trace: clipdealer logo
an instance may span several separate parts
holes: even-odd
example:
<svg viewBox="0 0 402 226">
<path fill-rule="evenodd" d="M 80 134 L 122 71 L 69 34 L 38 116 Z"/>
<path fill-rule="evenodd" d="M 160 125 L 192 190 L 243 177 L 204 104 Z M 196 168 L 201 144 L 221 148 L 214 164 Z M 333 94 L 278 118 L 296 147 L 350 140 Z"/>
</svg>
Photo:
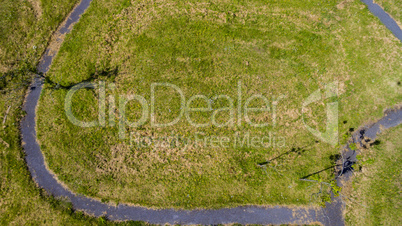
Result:
<svg viewBox="0 0 402 226">
<path fill-rule="evenodd" d="M 228 95 L 221 94 L 210 98 L 204 95 L 196 95 L 192 96 L 186 100 L 184 93 L 178 86 L 170 83 L 152 83 L 150 87 L 150 99 L 149 103 L 143 96 L 135 94 L 131 95 L 120 95 L 117 102 L 113 94 L 108 96 L 109 109 L 108 120 L 106 122 L 106 85 L 103 80 L 98 83 L 91 83 L 87 82 L 78 84 L 71 88 L 68 92 L 65 99 L 65 110 L 67 117 L 74 125 L 82 127 L 105 127 L 108 121 L 108 127 L 116 127 L 116 120 L 114 112 L 116 108 L 116 101 L 118 104 L 118 133 L 120 139 L 126 139 L 126 127 L 134 128 L 142 126 L 149 121 L 151 127 L 167 127 L 175 125 L 184 117 L 191 126 L 198 128 L 211 126 L 220 127 L 242 126 L 244 122 L 253 127 L 263 128 L 269 126 L 275 127 L 277 122 L 277 106 L 281 100 L 285 98 L 285 94 L 269 98 L 260 94 L 254 94 L 243 101 L 242 88 L 242 82 L 238 81 L 237 88 L 237 97 L 234 98 Z M 79 90 L 85 88 L 99 89 L 98 106 L 99 104 L 98 120 L 88 122 L 80 121 L 73 115 L 72 106 L 72 100 L 75 93 Z M 176 118 L 167 123 L 161 123 L 157 122 L 155 105 L 158 87 L 162 87 L 169 88 L 180 96 L 180 111 Z M 324 142 L 335 146 L 338 141 L 338 102 L 334 101 L 326 105 L 326 132 L 321 132 L 314 129 L 307 125 L 304 115 L 302 115 L 302 121 L 306 129 L 312 134 Z M 142 106 L 141 118 L 134 122 L 130 121 L 126 118 L 126 105 L 131 101 L 136 101 Z M 270 114 L 272 119 L 270 122 L 256 123 L 252 121 L 249 115 L 250 112 L 266 112 Z M 302 105 L 302 112 L 304 112 L 307 106 L 321 100 L 321 90 L 319 89 L 305 99 Z M 193 112 L 210 112 L 209 122 L 196 123 L 189 114 Z M 331 83 L 326 85 L 324 93 L 326 98 L 337 97 L 336 83 Z M 211 101 L 215 101 L 219 99 L 227 100 L 228 106 L 216 109 L 212 108 Z M 228 112 L 229 116 L 225 122 L 217 122 L 216 117 L 219 112 Z M 192 108 L 192 103 L 197 100 L 205 102 L 205 107 L 199 108 Z M 259 100 L 263 104 L 259 107 L 250 107 L 250 103 L 255 100 Z M 115 83 L 108 84 L 108 89 L 113 91 L 115 88 Z M 238 105 L 235 107 L 235 100 Z"/>
<path fill-rule="evenodd" d="M 151 127 L 167 127 L 172 126 L 179 122 L 183 116 L 191 126 L 198 128 L 212 126 L 219 127 L 242 126 L 244 122 L 254 127 L 266 127 L 270 125 L 275 127 L 276 123 L 276 108 L 280 100 L 285 99 L 284 95 L 269 98 L 260 94 L 255 94 L 244 100 L 242 93 L 242 82 L 238 80 L 237 89 L 237 97 L 236 99 L 228 95 L 223 94 L 214 96 L 211 99 L 204 95 L 195 95 L 190 97 L 187 101 L 183 92 L 178 86 L 168 83 L 152 83 L 150 89 L 150 103 L 142 96 L 136 94 L 132 95 L 119 95 L 118 100 L 118 107 L 119 117 L 118 121 L 119 135 L 119 139 L 125 139 L 127 127 L 137 128 L 143 125 L 149 120 Z M 82 127 L 94 127 L 98 126 L 103 127 L 107 126 L 106 117 L 106 84 L 102 80 L 99 84 L 86 82 L 76 85 L 69 90 L 65 99 L 65 110 L 67 117 L 74 125 Z M 88 122 L 80 121 L 73 115 L 72 106 L 72 100 L 75 93 L 79 90 L 85 88 L 99 89 L 99 97 L 98 101 L 99 107 L 98 120 Z M 180 112 L 175 119 L 167 123 L 158 123 L 156 116 L 157 114 L 155 106 L 157 90 L 158 87 L 164 87 L 169 88 L 180 96 Z M 135 122 L 129 121 L 126 116 L 126 105 L 131 101 L 136 101 L 142 106 L 141 118 Z M 271 114 L 272 122 L 254 123 L 248 114 L 252 112 L 266 112 Z M 114 95 L 109 95 L 108 100 L 109 105 L 108 126 L 115 127 L 115 117 L 114 112 L 116 100 Z M 189 115 L 193 112 L 210 112 L 209 121 L 204 123 L 196 123 Z M 211 101 L 216 101 L 220 99 L 227 100 L 228 106 L 216 109 L 212 108 Z M 228 112 L 229 116 L 225 122 L 218 122 L 216 118 L 219 112 Z M 197 100 L 205 102 L 205 107 L 201 108 L 197 108 L 191 107 L 193 102 Z M 263 104 L 259 107 L 250 107 L 251 102 L 258 99 Z M 111 90 L 116 89 L 113 83 L 107 87 Z M 235 100 L 238 104 L 235 108 Z"/>
<path fill-rule="evenodd" d="M 312 128 L 306 124 L 305 119 L 303 114 L 302 119 L 304 125 L 308 131 L 318 138 L 327 143 L 334 146 L 338 143 L 338 101 L 334 101 L 326 104 L 326 132 L 321 132 Z M 322 98 L 320 89 L 318 89 L 307 98 L 303 103 L 302 108 L 302 112 L 305 112 L 306 107 L 311 104 L 320 101 Z M 326 99 L 333 97 L 337 97 L 337 84 L 333 82 L 326 85 L 324 93 Z"/>
</svg>

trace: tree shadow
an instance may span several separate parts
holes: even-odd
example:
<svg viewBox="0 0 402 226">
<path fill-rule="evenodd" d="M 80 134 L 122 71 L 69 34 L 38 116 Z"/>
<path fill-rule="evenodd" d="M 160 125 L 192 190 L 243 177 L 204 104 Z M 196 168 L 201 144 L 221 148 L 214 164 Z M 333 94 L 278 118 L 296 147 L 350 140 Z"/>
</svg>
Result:
<svg viewBox="0 0 402 226">
<path fill-rule="evenodd" d="M 330 157 L 329 157 L 332 162 L 335 162 L 341 158 L 341 155 L 339 154 L 331 154 Z"/>
<path fill-rule="evenodd" d="M 60 84 L 60 82 L 55 82 L 48 77 L 44 76 L 41 76 L 45 79 L 44 83 L 49 85 L 54 89 L 70 89 L 76 85 L 82 83 L 88 82 L 92 82 L 93 80 L 102 78 L 107 79 L 114 81 L 118 75 L 119 73 L 119 67 L 117 66 L 113 68 L 107 68 L 96 72 L 91 74 L 89 78 L 80 82 L 76 84 L 69 85 L 67 86 Z"/>
<path fill-rule="evenodd" d="M 299 148 L 301 147 L 296 147 L 298 148 L 292 148 L 292 149 L 273 158 L 264 162 L 258 163 L 256 163 L 260 166 L 266 165 L 273 161 L 277 159 L 279 159 L 284 156 L 292 153 L 298 153 L 296 154 L 300 155 L 307 151 L 306 149 L 305 151 L 305 147 Z"/>
<path fill-rule="evenodd" d="M 371 146 L 375 146 L 381 144 L 381 141 L 379 140 L 378 140 L 374 141 L 374 142 L 369 145 Z"/>
</svg>

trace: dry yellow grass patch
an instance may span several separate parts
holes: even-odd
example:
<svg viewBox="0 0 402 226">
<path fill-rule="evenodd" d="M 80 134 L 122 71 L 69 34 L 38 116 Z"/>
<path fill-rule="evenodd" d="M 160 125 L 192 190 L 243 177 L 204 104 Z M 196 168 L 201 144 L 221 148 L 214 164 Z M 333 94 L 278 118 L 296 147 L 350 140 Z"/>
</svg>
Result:
<svg viewBox="0 0 402 226">
<path fill-rule="evenodd" d="M 38 18 L 40 18 L 42 15 L 41 0 L 28 0 L 28 1 L 32 6 L 35 12 L 35 16 Z"/>
</svg>

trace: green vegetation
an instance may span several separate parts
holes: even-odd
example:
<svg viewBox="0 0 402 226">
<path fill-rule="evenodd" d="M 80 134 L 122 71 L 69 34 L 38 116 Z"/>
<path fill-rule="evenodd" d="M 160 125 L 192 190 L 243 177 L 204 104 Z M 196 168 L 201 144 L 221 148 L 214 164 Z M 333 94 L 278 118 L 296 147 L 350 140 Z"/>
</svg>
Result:
<svg viewBox="0 0 402 226">
<path fill-rule="evenodd" d="M 398 126 L 380 135 L 375 143 L 375 145 L 366 150 L 363 150 L 359 158 L 357 170 L 355 172 L 355 176 L 350 184 L 344 188 L 342 194 L 345 198 L 343 199 L 347 202 L 346 209 L 346 220 L 349 225 L 400 225 L 402 220 L 401 213 L 402 204 L 401 193 L 402 174 L 401 170 L 402 166 L 402 143 L 400 137 L 402 130 L 402 126 Z"/>
<path fill-rule="evenodd" d="M 0 72 L 4 75 L 10 76 L 14 71 L 19 69 L 24 63 L 29 65 L 34 68 L 47 46 L 49 38 L 78 0 L 62 0 L 55 3 L 48 0 L 19 0 L 15 1 L 5 0 L 0 0 L 0 12 L 1 16 L 0 23 Z"/>
<path fill-rule="evenodd" d="M 1 74 L 0 79 L 0 225 L 14 224 L 18 225 L 33 224 L 53 225 L 58 224 L 77 224 L 94 225 L 99 223 L 97 219 L 90 218 L 79 212 L 74 212 L 71 208 L 71 204 L 65 201 L 53 198 L 37 187 L 30 176 L 24 160 L 19 131 L 19 122 L 23 114 L 21 108 L 26 86 L 29 82 L 38 61 L 47 44 L 49 37 L 77 1 L 66 0 L 58 1 L 41 1 L 41 8 L 34 8 L 29 1 L 11 0 L 1 0 L 0 5 L 0 70 Z M 30 1 L 35 4 L 40 1 Z M 39 14 L 35 9 L 41 12 Z"/>
<path fill-rule="evenodd" d="M 375 0 L 376 3 L 380 5 L 383 9 L 393 17 L 401 28 L 402 28 L 402 1 L 400 0 Z"/>
<path fill-rule="evenodd" d="M 312 195 L 322 192 L 322 184 L 328 184 L 328 189 L 339 192 L 332 179 L 331 166 L 338 149 L 318 140 L 307 132 L 302 123 L 301 103 L 309 94 L 333 81 L 338 82 L 340 144 L 345 143 L 354 128 L 363 123 L 381 117 L 383 109 L 401 102 L 399 75 L 402 69 L 398 60 L 401 56 L 401 45 L 359 2 L 327 3 L 316 1 L 302 3 L 270 2 L 238 2 L 234 4 L 215 2 L 187 4 L 167 1 L 141 2 L 119 1 L 115 3 L 100 0 L 94 2 L 88 13 L 67 39 L 48 78 L 39 110 L 39 136 L 50 168 L 74 191 L 99 198 L 103 201 L 126 202 L 158 207 L 172 207 L 187 208 L 233 206 L 244 204 L 305 204 L 309 202 L 320 204 L 330 198 L 324 191 L 320 197 Z M 20 107 L 26 87 L 36 70 L 35 66 L 47 45 L 50 36 L 78 0 L 65 0 L 54 2 L 43 0 L 19 1 L 2 0 L 0 6 L 0 103 L 0 224 L 113 224 L 104 218 L 94 219 L 72 209 L 68 201 L 51 197 L 37 187 L 30 177 L 23 158 L 18 126 L 23 113 Z M 270 99 L 283 94 L 288 96 L 277 104 L 277 125 L 273 126 L 273 115 L 265 113 L 250 113 L 252 120 L 258 122 L 269 121 L 271 125 L 262 129 L 250 127 L 244 120 L 242 126 L 237 126 L 237 111 L 234 126 L 194 128 L 184 118 L 176 125 L 166 128 L 153 128 L 148 123 L 138 128 L 127 128 L 125 140 L 118 139 L 118 109 L 116 114 L 115 127 L 111 127 L 107 116 L 107 127 L 80 128 L 71 124 L 64 114 L 64 98 L 68 89 L 56 87 L 73 85 L 85 80 L 97 82 L 103 80 L 116 85 L 115 91 L 107 90 L 107 95 L 113 95 L 118 103 L 118 95 L 141 94 L 150 103 L 150 87 L 152 82 L 168 82 L 176 85 L 184 91 L 186 99 L 199 93 L 210 98 L 224 93 L 234 99 L 234 106 L 237 110 L 237 81 L 242 80 L 243 102 L 253 94 L 262 94 Z M 354 225 L 397 225 L 400 221 L 400 178 L 401 144 L 398 138 L 401 126 L 380 136 L 381 144 L 365 151 L 360 157 L 355 182 L 340 193 L 348 199 L 347 222 Z M 268 131 L 274 132 L 277 138 L 284 138 L 285 148 L 278 139 L 275 147 L 218 147 L 214 148 L 213 136 L 231 137 L 239 131 L 242 139 L 247 132 L 252 136 L 266 136 Z M 98 118 L 97 90 L 80 90 L 73 100 L 73 112 L 80 120 L 94 120 Z M 158 122 L 169 122 L 180 110 L 179 96 L 170 89 L 161 89 L 155 105 L 160 114 L 156 115 Z M 306 109 L 307 124 L 321 131 L 325 131 L 325 104 L 333 99 Z M 163 148 L 130 140 L 131 133 L 154 139 L 173 134 L 175 139 Z M 208 146 L 186 145 L 186 139 L 197 133 L 203 133 L 202 137 L 209 137 Z M 127 117 L 133 122 L 140 117 L 141 105 L 127 103 Z M 209 122 L 210 112 L 190 115 L 192 119 L 200 123 Z M 399 10 L 382 1 L 383 6 L 400 22 Z M 315 185 L 298 179 L 325 168 L 330 169 L 306 178 L 320 182 Z M 230 101 L 221 99 L 211 104 L 214 109 L 228 106 Z M 224 123 L 231 115 L 224 111 L 216 115 L 218 122 Z M 205 107 L 206 103 L 194 101 L 192 107 Z M 251 106 L 261 106 L 262 102 L 254 101 Z M 129 221 L 126 225 L 145 225 Z"/>
<path fill-rule="evenodd" d="M 326 118 L 326 104 L 338 100 L 340 144 L 346 142 L 351 129 L 382 116 L 383 109 L 402 102 L 400 82 L 402 49 L 401 44 L 368 10 L 361 2 L 315 1 L 292 2 L 288 1 L 239 1 L 233 2 L 209 1 L 115 1 L 97 0 L 92 3 L 87 12 L 66 38 L 51 68 L 38 108 L 38 138 L 50 169 L 73 191 L 105 201 L 130 203 L 156 207 L 197 208 L 212 208 L 250 204 L 294 204 L 321 203 L 323 200 L 311 200 L 311 196 L 321 188 L 299 179 L 324 169 L 319 175 L 322 181 L 330 182 L 333 178 L 333 158 L 340 150 L 311 135 L 303 126 L 303 114 L 308 126 L 325 132 Z M 144 97 L 148 107 L 151 100 L 151 85 L 155 82 L 165 82 L 176 85 L 182 90 L 187 102 L 192 95 L 205 95 L 214 110 L 233 105 L 235 112 L 223 110 L 215 115 L 219 124 L 229 123 L 222 127 L 209 125 L 201 128 L 192 127 L 184 115 L 176 125 L 160 128 L 151 127 L 149 119 L 139 127 L 124 127 L 125 139 L 119 139 L 120 95 L 138 94 Z M 67 118 L 64 109 L 67 87 L 83 81 L 106 81 L 106 85 L 115 84 L 115 89 L 106 89 L 106 126 L 85 128 L 73 125 Z M 270 110 L 276 109 L 276 119 L 273 112 L 252 112 L 249 117 L 255 123 L 269 122 L 269 126 L 262 128 L 251 127 L 242 116 L 242 124 L 238 125 L 238 83 L 241 79 L 243 110 L 246 99 L 256 93 L 268 97 Z M 182 107 L 178 93 L 171 88 L 159 87 L 155 98 L 156 120 L 160 123 L 170 122 L 178 115 Z M 97 97 L 101 95 L 98 89 L 81 89 L 73 96 L 72 111 L 79 120 L 90 121 L 98 119 Z M 338 88 L 338 97 L 310 104 L 302 113 L 302 103 L 311 93 L 335 81 Z M 246 135 L 260 137 L 269 136 L 270 131 L 278 143 L 269 147 L 233 146 L 233 140 L 238 132 L 241 139 Z M 125 110 L 128 121 L 139 121 L 142 108 L 138 101 L 129 101 Z M 212 111 L 188 113 L 195 123 L 209 123 Z M 208 139 L 208 143 L 188 143 L 197 133 Z M 232 139 L 227 147 L 211 140 L 214 136 Z M 190 107 L 208 107 L 206 100 L 198 99 Z M 173 136 L 177 140 L 165 140 L 163 147 L 150 141 L 162 140 L 167 136 Z M 256 98 L 249 106 L 260 107 L 264 102 Z M 109 95 L 115 98 L 116 109 L 107 110 L 112 104 Z M 227 95 L 231 98 L 213 99 L 217 95 Z M 271 101 L 281 95 L 287 95 L 283 100 Z M 147 137 L 137 142 L 135 137 Z"/>
</svg>

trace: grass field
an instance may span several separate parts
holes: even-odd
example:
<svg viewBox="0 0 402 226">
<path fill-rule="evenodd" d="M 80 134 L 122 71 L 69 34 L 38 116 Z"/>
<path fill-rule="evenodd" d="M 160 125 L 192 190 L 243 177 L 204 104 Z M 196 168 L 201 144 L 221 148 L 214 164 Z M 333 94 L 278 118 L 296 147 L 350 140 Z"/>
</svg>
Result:
<svg viewBox="0 0 402 226">
<path fill-rule="evenodd" d="M 387 13 L 391 15 L 401 28 L 402 28 L 402 9 L 401 11 L 402 5 L 402 1 L 400 0 L 375 0 L 375 2 L 381 6 Z"/>
<path fill-rule="evenodd" d="M 401 171 L 402 145 L 400 135 L 402 131 L 402 127 L 399 126 L 386 132 L 379 137 L 376 145 L 367 150 L 364 150 L 359 157 L 359 160 L 353 180 L 349 185 L 345 187 L 343 194 L 346 198 L 346 222 L 350 225 L 399 225 L 402 220 L 401 215 L 402 201 L 401 196 L 401 182 L 402 175 Z"/>
<path fill-rule="evenodd" d="M 340 145 L 332 146 L 310 134 L 303 124 L 303 117 L 308 126 L 323 132 L 326 124 L 326 103 L 337 101 L 339 105 L 339 144 L 343 144 L 350 135 L 350 131 L 362 124 L 381 117 L 384 109 L 402 101 L 400 81 L 402 45 L 367 9 L 360 1 L 312 1 L 295 3 L 286 1 L 238 1 L 231 3 L 223 1 L 180 2 L 168 1 L 115 1 L 95 0 L 63 44 L 51 68 L 38 108 L 38 138 L 50 169 L 73 191 L 109 202 L 137 204 L 154 207 L 197 208 L 213 208 L 253 204 L 268 205 L 321 203 L 321 199 L 311 200 L 311 195 L 320 189 L 298 179 L 325 169 L 313 178 L 329 181 L 334 178 L 333 167 Z M 106 109 L 98 105 L 97 98 L 104 95 L 97 89 L 81 89 L 72 98 L 72 112 L 80 121 L 98 120 L 98 108 L 106 115 L 105 126 L 82 128 L 71 123 L 64 112 L 65 97 L 70 87 L 83 81 L 106 81 Z M 184 115 L 176 124 L 165 127 L 152 127 L 151 118 L 158 123 L 170 123 L 184 107 L 177 92 L 171 87 L 159 87 L 152 106 L 151 85 L 156 82 L 173 84 L 182 91 L 187 103 L 194 95 L 205 95 L 188 104 L 193 108 L 209 108 L 203 112 L 189 112 L 187 116 L 196 124 L 205 124 L 202 128 L 191 125 Z M 302 111 L 302 105 L 309 95 L 333 82 L 337 85 L 337 97 L 311 104 Z M 257 98 L 248 102 L 251 107 L 269 106 L 270 111 L 249 112 L 250 122 L 269 124 L 263 127 L 252 127 L 244 116 L 246 100 L 253 95 L 262 95 L 268 99 Z M 124 111 L 128 121 L 140 121 L 145 106 L 156 111 L 152 118 L 147 113 L 141 126 L 131 127 L 118 121 Z M 234 145 L 234 139 L 243 140 L 248 134 L 251 138 L 250 145 Z M 126 102 L 122 97 L 135 94 L 143 96 L 135 101 Z M 270 147 L 260 142 L 271 133 L 272 141 Z M 239 99 L 239 82 L 241 80 L 241 94 Z M 258 165 L 274 158 L 269 164 Z M 196 135 L 202 142 L 194 142 Z"/>
<path fill-rule="evenodd" d="M 30 176 L 26 165 L 20 141 L 19 122 L 23 114 L 21 108 L 26 86 L 35 70 L 35 66 L 47 45 L 47 41 L 52 33 L 70 11 L 77 1 L 63 0 L 55 2 L 49 1 L 39 1 L 1 0 L 0 5 L 0 76 L 0 199 L 0 225 L 7 225 L 11 224 L 18 225 L 58 225 L 62 224 L 73 225 L 95 225 L 101 223 L 105 219 L 93 219 L 71 209 L 71 204 L 62 200 L 57 200 L 48 195 L 43 191 L 37 188 Z"/>
</svg>

